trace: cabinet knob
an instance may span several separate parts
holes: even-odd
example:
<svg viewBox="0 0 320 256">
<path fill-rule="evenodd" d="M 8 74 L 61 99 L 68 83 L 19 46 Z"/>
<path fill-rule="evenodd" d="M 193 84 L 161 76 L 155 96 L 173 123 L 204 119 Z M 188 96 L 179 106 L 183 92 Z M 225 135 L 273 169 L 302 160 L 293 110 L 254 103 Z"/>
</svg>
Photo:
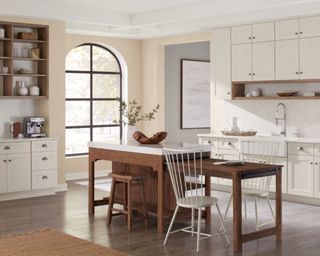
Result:
<svg viewBox="0 0 320 256">
<path fill-rule="evenodd" d="M 9 150 L 11 148 L 9 146 L 5 146 L 4 149 L 5 150 Z"/>
<path fill-rule="evenodd" d="M 250 40 L 253 38 L 251 37 L 247 38 Z"/>
<path fill-rule="evenodd" d="M 295 35 L 298 35 L 299 33 L 300 32 L 295 32 Z"/>
<path fill-rule="evenodd" d="M 228 140 L 227 145 L 231 146 L 233 144 L 231 143 L 233 142 L 229 141 Z"/>
<path fill-rule="evenodd" d="M 303 74 L 302 70 L 300 73 L 301 74 Z"/>
<path fill-rule="evenodd" d="M 43 157 L 42 160 L 45 161 L 49 159 L 47 157 Z"/>
<path fill-rule="evenodd" d="M 255 39 L 254 35 L 252 38 L 253 39 Z"/>
<path fill-rule="evenodd" d="M 6 160 L 3 160 L 3 162 L 6 162 Z"/>
<path fill-rule="evenodd" d="M 11 159 L 9 159 L 8 162 L 11 162 Z"/>
<path fill-rule="evenodd" d="M 297 151 L 303 151 L 305 149 L 301 146 L 298 146 L 297 149 Z"/>
<path fill-rule="evenodd" d="M 249 76 L 253 75 L 251 74 L 253 73 L 249 73 Z"/>
<path fill-rule="evenodd" d="M 312 163 L 314 162 L 310 162 L 310 165 L 314 164 Z"/>
<path fill-rule="evenodd" d="M 298 71 L 294 73 L 296 73 L 298 76 L 299 72 Z"/>
<path fill-rule="evenodd" d="M 255 74 L 256 73 L 252 73 L 253 77 Z"/>
<path fill-rule="evenodd" d="M 303 34 L 303 32 L 301 31 L 298 33 Z"/>
<path fill-rule="evenodd" d="M 49 178 L 47 177 L 49 176 L 46 175 L 42 176 L 43 181 L 44 180 L 47 180 Z"/>
<path fill-rule="evenodd" d="M 318 165 L 318 162 L 313 163 L 316 165 Z"/>
<path fill-rule="evenodd" d="M 230 95 L 230 92 L 227 92 L 228 95 Z"/>
<path fill-rule="evenodd" d="M 46 148 L 47 146 L 47 144 L 42 144 L 42 148 Z"/>
</svg>

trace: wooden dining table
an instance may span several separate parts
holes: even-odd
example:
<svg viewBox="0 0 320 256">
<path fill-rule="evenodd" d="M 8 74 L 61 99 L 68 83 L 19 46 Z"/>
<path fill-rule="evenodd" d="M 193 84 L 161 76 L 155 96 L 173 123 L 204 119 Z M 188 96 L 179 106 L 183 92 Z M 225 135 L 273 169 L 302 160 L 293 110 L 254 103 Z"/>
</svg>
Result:
<svg viewBox="0 0 320 256">
<path fill-rule="evenodd" d="M 233 205 L 233 252 L 241 252 L 243 243 L 253 240 L 272 235 L 276 235 L 277 241 L 281 240 L 282 213 L 281 182 L 281 165 L 274 165 L 251 163 L 246 163 L 240 166 L 212 165 L 216 160 L 208 158 L 204 158 L 202 163 L 203 173 L 205 177 L 205 194 L 210 196 L 212 191 L 210 177 L 216 177 L 232 179 Z M 146 183 L 147 189 L 150 193 L 147 197 L 148 208 L 152 209 L 157 218 L 157 229 L 159 233 L 163 233 L 166 222 L 164 219 L 170 220 L 172 214 L 175 207 L 175 202 L 171 184 L 168 173 L 166 169 L 165 160 L 162 149 L 165 145 L 159 144 L 155 146 L 145 145 L 117 145 L 91 142 L 89 145 L 89 193 L 88 208 L 89 214 L 94 214 L 94 208 L 97 206 L 108 204 L 108 198 L 100 199 L 95 199 L 94 191 L 95 171 L 95 162 L 99 160 L 107 160 L 112 161 L 112 171 L 121 171 L 121 170 L 137 172 L 138 171 L 147 175 Z M 269 176 L 276 175 L 276 191 L 275 195 L 276 207 L 276 219 L 274 227 L 269 228 L 249 233 L 242 233 L 242 203 L 241 180 L 246 179 Z M 205 216 L 205 220 L 207 224 L 211 224 L 211 209 L 206 207 Z"/>
</svg>

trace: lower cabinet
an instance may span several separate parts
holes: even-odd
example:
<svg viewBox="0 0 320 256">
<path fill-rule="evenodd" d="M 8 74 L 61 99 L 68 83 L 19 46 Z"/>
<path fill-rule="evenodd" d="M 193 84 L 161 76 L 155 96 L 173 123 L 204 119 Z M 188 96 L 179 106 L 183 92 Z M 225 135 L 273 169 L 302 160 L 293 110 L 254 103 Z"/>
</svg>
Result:
<svg viewBox="0 0 320 256">
<path fill-rule="evenodd" d="M 1 155 L 0 153 L 0 193 L 6 193 L 7 191 L 7 172 L 6 155 Z"/>
<path fill-rule="evenodd" d="M 314 157 L 314 188 L 314 197 L 319 198 L 320 198 L 320 158 L 319 156 L 315 156 L 317 157 Z"/>
</svg>

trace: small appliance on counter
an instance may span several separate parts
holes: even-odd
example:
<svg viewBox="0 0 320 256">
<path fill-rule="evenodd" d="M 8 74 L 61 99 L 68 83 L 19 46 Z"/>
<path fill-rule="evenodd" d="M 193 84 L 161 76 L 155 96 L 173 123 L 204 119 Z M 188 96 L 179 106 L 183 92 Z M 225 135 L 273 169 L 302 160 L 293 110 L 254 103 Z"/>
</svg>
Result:
<svg viewBox="0 0 320 256">
<path fill-rule="evenodd" d="M 23 123 L 23 128 L 24 136 L 27 137 L 31 138 L 46 137 L 46 135 L 44 131 L 45 123 L 45 118 L 43 117 L 38 116 L 35 116 L 31 117 L 25 117 Z"/>
</svg>

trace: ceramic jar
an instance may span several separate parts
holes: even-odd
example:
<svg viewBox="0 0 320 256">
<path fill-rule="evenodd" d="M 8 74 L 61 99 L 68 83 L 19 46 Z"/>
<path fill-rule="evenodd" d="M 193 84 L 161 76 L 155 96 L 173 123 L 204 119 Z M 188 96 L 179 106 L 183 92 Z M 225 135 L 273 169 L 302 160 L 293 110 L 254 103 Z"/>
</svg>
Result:
<svg viewBox="0 0 320 256">
<path fill-rule="evenodd" d="M 24 96 L 28 95 L 28 87 L 27 89 L 25 81 L 21 81 L 19 85 L 18 92 L 18 93 L 20 96 Z"/>
<path fill-rule="evenodd" d="M 39 86 L 35 85 L 31 86 L 29 88 L 29 95 L 32 96 L 39 96 L 40 94 L 40 90 Z"/>
</svg>

